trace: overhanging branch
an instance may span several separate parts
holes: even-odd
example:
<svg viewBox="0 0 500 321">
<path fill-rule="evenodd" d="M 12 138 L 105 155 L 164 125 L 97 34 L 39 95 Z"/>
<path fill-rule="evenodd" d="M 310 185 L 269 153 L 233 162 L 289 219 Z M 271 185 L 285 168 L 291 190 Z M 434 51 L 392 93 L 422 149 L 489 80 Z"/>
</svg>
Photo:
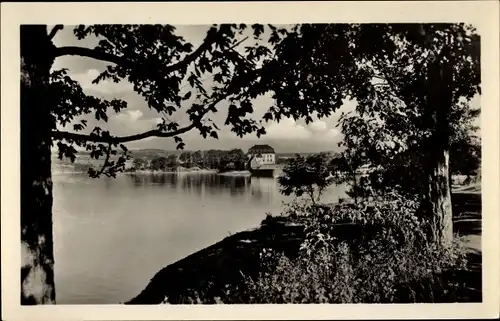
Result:
<svg viewBox="0 0 500 321">
<path fill-rule="evenodd" d="M 52 131 L 51 134 L 52 139 L 62 140 L 62 139 L 74 141 L 84 141 L 98 143 L 104 143 L 117 144 L 140 140 L 150 137 L 159 137 L 164 138 L 176 136 L 187 132 L 196 127 L 196 125 L 200 123 L 204 115 L 205 115 L 216 105 L 226 97 L 224 96 L 220 96 L 213 101 L 208 107 L 204 108 L 193 122 L 189 125 L 170 132 L 164 132 L 157 129 L 152 130 L 138 134 L 116 137 L 118 136 L 109 136 L 105 137 L 96 135 L 74 133 L 63 131 Z"/>
<path fill-rule="evenodd" d="M 106 61 L 122 66 L 132 68 L 143 67 L 145 63 L 134 62 L 124 57 L 88 48 L 73 46 L 67 46 L 63 47 L 54 48 L 54 53 L 55 57 L 69 55 L 73 55 L 91 58 L 99 60 Z M 217 34 L 209 31 L 203 43 L 193 52 L 185 56 L 183 59 L 164 68 L 160 68 L 159 71 L 168 73 L 185 68 L 196 59 L 215 42 L 216 36 Z"/>
<path fill-rule="evenodd" d="M 70 55 L 85 57 L 111 62 L 123 66 L 130 66 L 133 62 L 123 57 L 117 56 L 113 54 L 107 53 L 93 49 L 83 47 L 73 46 L 66 46 L 64 47 L 56 47 L 54 53 L 56 57 Z"/>
<path fill-rule="evenodd" d="M 172 137 L 187 132 L 195 127 L 195 122 L 190 125 L 174 131 L 168 132 L 163 132 L 159 130 L 152 130 L 138 134 L 116 137 L 118 136 L 110 136 L 106 137 L 94 135 L 82 134 L 74 133 L 63 131 L 52 131 L 51 136 L 53 139 L 57 139 L 59 140 L 63 139 L 75 141 L 84 141 L 98 143 L 123 143 L 140 140 L 150 137 Z"/>
</svg>

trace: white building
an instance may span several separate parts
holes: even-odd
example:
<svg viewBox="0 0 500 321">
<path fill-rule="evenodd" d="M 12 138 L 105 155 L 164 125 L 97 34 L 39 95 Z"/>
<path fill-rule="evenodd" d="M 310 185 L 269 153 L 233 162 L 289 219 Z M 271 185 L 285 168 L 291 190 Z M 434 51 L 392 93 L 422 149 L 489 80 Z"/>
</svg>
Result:
<svg viewBox="0 0 500 321">
<path fill-rule="evenodd" d="M 275 164 L 276 160 L 276 156 L 275 151 L 271 146 L 267 145 L 255 145 L 249 149 L 248 152 L 249 157 L 254 157 L 253 161 L 254 161 L 259 164 L 264 165 Z"/>
</svg>

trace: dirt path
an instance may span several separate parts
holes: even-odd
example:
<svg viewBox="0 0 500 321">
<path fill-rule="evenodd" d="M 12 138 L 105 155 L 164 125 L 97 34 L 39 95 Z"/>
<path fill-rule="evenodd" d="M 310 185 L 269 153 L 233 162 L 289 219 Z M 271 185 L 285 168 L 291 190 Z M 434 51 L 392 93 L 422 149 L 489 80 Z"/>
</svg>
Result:
<svg viewBox="0 0 500 321">
<path fill-rule="evenodd" d="M 477 251 L 481 251 L 482 214 L 481 198 L 481 194 L 476 192 L 460 191 L 455 191 L 452 198 L 454 209 L 453 218 L 454 232 L 458 233 L 461 236 L 465 237 L 470 248 Z"/>
<path fill-rule="evenodd" d="M 454 219 L 453 217 L 454 232 L 460 236 L 465 238 L 466 244 L 469 250 L 469 271 L 463 275 L 463 280 L 467 282 L 468 289 L 472 294 L 472 301 L 481 301 L 482 293 L 482 254 L 481 245 L 482 223 L 482 212 L 481 193 L 476 190 L 466 189 L 454 191 L 452 198 L 454 209 Z"/>
</svg>

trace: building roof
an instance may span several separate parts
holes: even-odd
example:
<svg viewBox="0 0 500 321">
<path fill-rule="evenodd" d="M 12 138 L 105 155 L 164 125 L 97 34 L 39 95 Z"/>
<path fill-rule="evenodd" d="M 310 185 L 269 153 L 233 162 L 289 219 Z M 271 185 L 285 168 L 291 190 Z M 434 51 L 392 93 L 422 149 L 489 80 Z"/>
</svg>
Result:
<svg viewBox="0 0 500 321">
<path fill-rule="evenodd" d="M 275 150 L 270 146 L 266 144 L 267 145 L 255 145 L 250 148 L 249 149 L 249 153 L 275 153 Z"/>
</svg>

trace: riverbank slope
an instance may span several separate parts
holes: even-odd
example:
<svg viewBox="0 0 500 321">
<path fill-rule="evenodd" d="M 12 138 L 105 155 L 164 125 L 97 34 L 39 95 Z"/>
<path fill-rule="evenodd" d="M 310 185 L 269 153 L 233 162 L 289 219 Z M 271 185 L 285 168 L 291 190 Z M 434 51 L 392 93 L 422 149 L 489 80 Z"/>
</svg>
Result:
<svg viewBox="0 0 500 321">
<path fill-rule="evenodd" d="M 164 302 L 167 297 L 169 304 L 187 303 L 196 296 L 208 298 L 208 303 L 215 303 L 215 297 L 223 298 L 225 294 L 223 291 L 229 284 L 233 286 L 241 283 L 243 279 L 242 275 L 251 277 L 256 276 L 260 268 L 260 261 L 259 254 L 263 248 L 272 248 L 292 256 L 297 250 L 304 237 L 304 231 L 303 226 L 292 223 L 284 219 L 267 217 L 258 228 L 237 233 L 230 236 L 215 244 L 197 252 L 160 270 L 141 293 L 125 304 L 158 304 Z"/>
</svg>

